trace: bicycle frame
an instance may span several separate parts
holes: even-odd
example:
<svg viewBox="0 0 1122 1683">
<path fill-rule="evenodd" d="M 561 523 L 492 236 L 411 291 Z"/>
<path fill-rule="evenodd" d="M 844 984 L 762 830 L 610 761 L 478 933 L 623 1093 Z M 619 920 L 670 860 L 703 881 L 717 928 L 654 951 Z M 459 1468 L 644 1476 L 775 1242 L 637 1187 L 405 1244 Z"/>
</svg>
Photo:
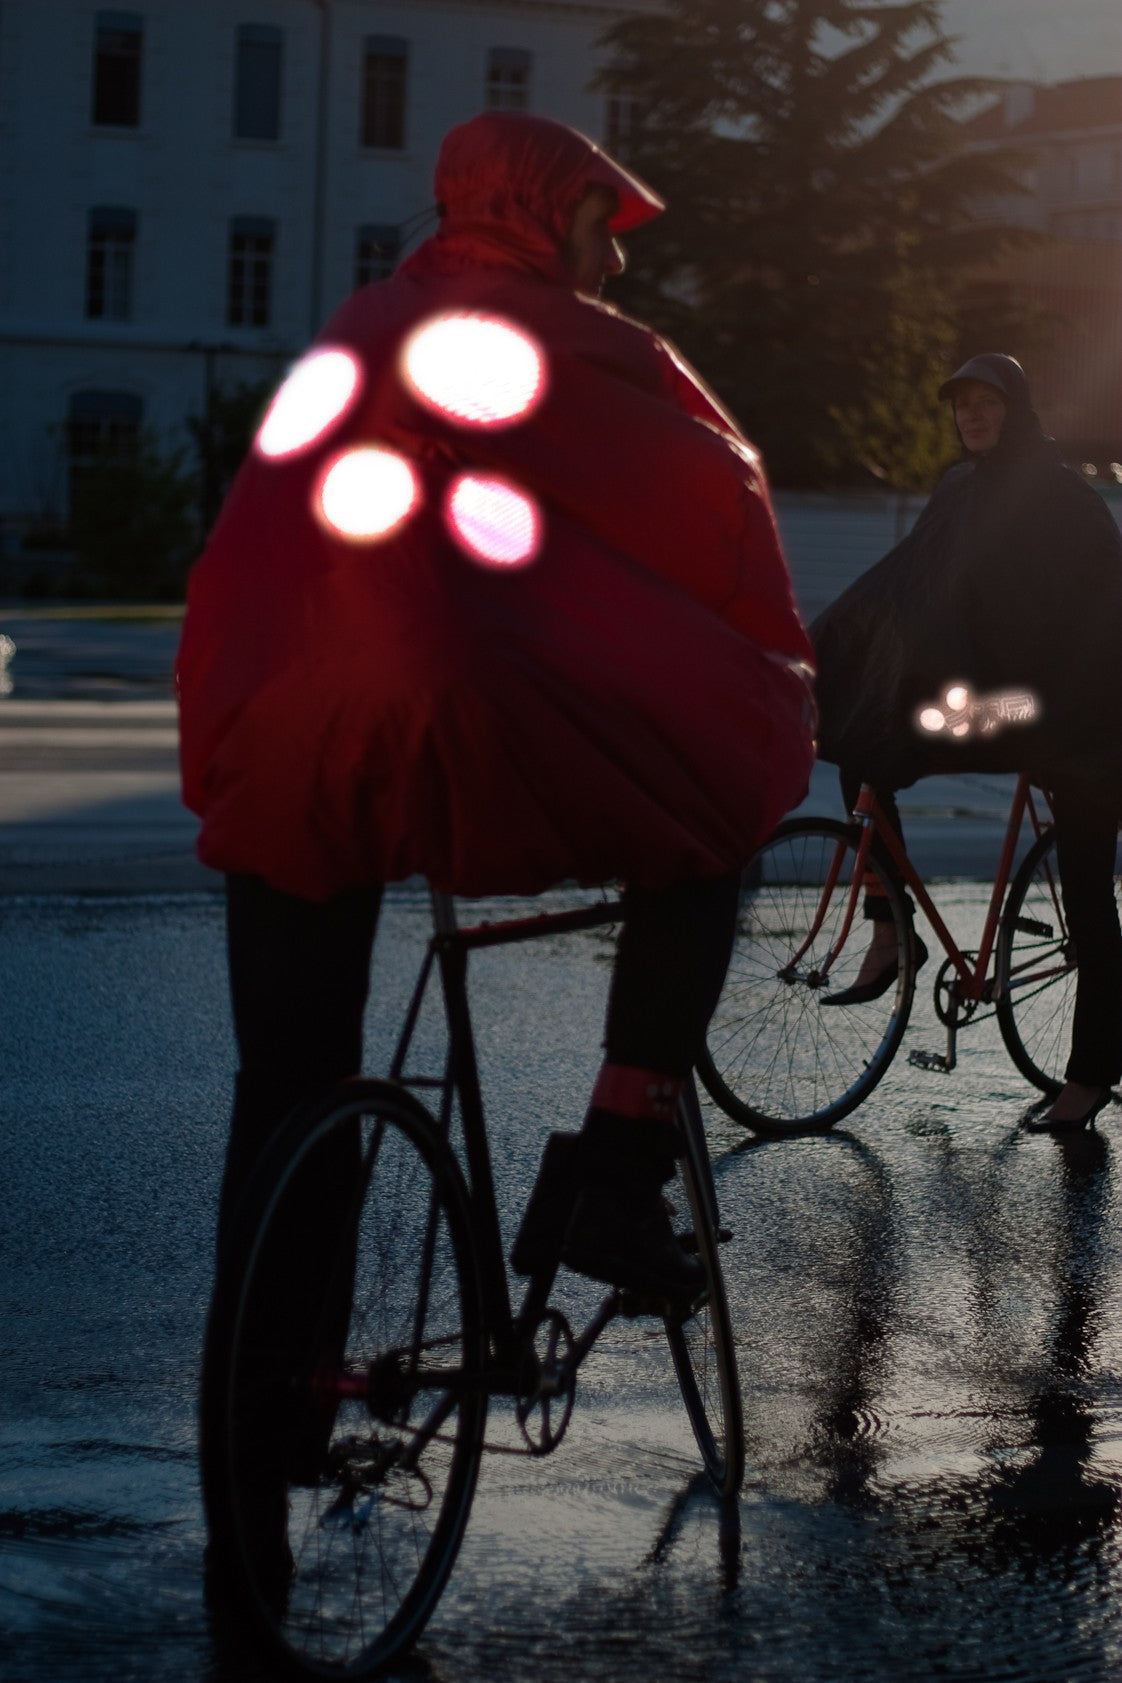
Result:
<svg viewBox="0 0 1122 1683">
<path fill-rule="evenodd" d="M 1046 826 L 1038 814 L 1030 780 L 1023 772 L 1017 781 L 976 960 L 973 967 L 957 945 L 911 861 L 897 832 L 885 821 L 872 787 L 863 783 L 851 816 L 864 828 L 856 856 L 845 933 L 849 930 L 874 832 L 934 930 L 958 976 L 962 998 L 976 1002 L 991 1001 L 1006 978 L 986 979 L 998 930 L 1001 910 L 1012 872 L 1019 837 L 1025 817 L 1029 817 L 1035 837 L 1040 837 Z"/>
<path fill-rule="evenodd" d="M 407 1087 L 436 1089 L 440 1094 L 439 1120 L 446 1137 L 451 1131 L 454 1103 L 458 1098 L 466 1164 L 466 1177 L 478 1246 L 485 1319 L 491 1344 L 492 1365 L 486 1388 L 495 1395 L 517 1392 L 523 1328 L 536 1322 L 546 1304 L 550 1282 L 532 1282 L 516 1316 L 510 1296 L 467 990 L 468 956 L 474 949 L 527 942 L 551 934 L 574 932 L 621 921 L 620 899 L 616 898 L 568 911 L 459 927 L 452 898 L 431 889 L 434 932 L 428 943 L 391 1065 L 390 1078 Z M 436 1077 L 406 1074 L 406 1061 L 434 967 L 438 967 L 449 1036 L 444 1074 Z M 578 1365 L 620 1306 L 620 1294 L 613 1291 L 573 1346 Z"/>
</svg>

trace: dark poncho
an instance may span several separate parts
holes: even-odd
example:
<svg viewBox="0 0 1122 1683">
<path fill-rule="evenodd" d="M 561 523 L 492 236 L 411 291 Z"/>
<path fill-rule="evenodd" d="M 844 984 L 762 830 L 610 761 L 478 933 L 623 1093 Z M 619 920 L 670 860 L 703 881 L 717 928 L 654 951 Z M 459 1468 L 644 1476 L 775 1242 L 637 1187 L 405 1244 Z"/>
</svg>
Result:
<svg viewBox="0 0 1122 1683">
<path fill-rule="evenodd" d="M 908 536 L 824 611 L 810 629 L 819 660 L 820 756 L 883 788 L 901 788 L 930 773 L 979 770 L 1028 771 L 1045 786 L 1057 775 L 1075 775 L 1122 786 L 1122 537 L 1105 502 L 1059 455 L 1027 404 L 1011 408 L 997 449 L 949 469 Z M 956 741 L 919 730 L 915 714 L 959 680 L 979 695 L 1006 689 L 1033 691 L 1038 711 L 1032 724 L 1009 726 L 990 736 Z"/>
</svg>

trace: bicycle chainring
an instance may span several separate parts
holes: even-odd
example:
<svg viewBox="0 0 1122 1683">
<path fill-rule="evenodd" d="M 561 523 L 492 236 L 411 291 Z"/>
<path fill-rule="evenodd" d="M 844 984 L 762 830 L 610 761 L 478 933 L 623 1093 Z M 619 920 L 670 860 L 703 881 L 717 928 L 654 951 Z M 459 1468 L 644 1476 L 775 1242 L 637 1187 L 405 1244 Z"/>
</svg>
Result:
<svg viewBox="0 0 1122 1683">
<path fill-rule="evenodd" d="M 959 979 L 953 960 L 947 957 L 941 965 L 934 982 L 933 1000 L 936 1013 L 940 1021 L 947 1027 L 958 1027 L 970 1021 L 979 1005 L 977 1000 L 959 998 L 957 991 Z M 964 952 L 962 956 L 971 964 L 977 961 L 977 952 Z"/>
<path fill-rule="evenodd" d="M 516 1418 L 530 1455 L 540 1456 L 550 1453 L 558 1446 L 568 1426 L 575 1397 L 576 1365 L 574 1339 L 571 1327 L 565 1316 L 557 1310 L 547 1308 L 542 1315 L 525 1347 L 516 1402 Z"/>
</svg>

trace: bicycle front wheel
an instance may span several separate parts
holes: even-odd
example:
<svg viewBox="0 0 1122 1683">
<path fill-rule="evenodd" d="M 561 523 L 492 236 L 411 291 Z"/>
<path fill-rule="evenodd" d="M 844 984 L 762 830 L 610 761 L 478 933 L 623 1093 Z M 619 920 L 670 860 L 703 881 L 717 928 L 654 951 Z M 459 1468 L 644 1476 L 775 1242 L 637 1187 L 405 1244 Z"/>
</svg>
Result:
<svg viewBox="0 0 1122 1683">
<path fill-rule="evenodd" d="M 997 973 L 1002 981 L 996 1009 L 1001 1035 L 1015 1065 L 1028 1080 L 1049 1095 L 1060 1091 L 1070 1048 L 1077 979 L 1076 955 L 1067 928 L 1059 880 L 1054 831 L 1049 829 L 1040 836 L 1020 865 L 1008 892 L 997 944 Z"/>
<path fill-rule="evenodd" d="M 729 1495 L 739 1489 L 744 1469 L 744 1436 L 742 1404 L 731 1323 L 719 1249 L 720 1235 L 716 1198 L 696 1092 L 691 1082 L 686 1089 L 679 1114 L 686 1149 L 679 1166 L 678 1200 L 690 1213 L 691 1241 L 706 1273 L 706 1294 L 700 1307 L 687 1318 L 666 1318 L 667 1335 L 683 1399 L 708 1477 L 720 1495 Z"/>
<path fill-rule="evenodd" d="M 356 1080 L 293 1119 L 259 1172 L 231 1287 L 225 1330 L 211 1340 L 211 1384 L 221 1384 L 222 1406 L 210 1455 L 222 1489 L 208 1503 L 215 1541 L 227 1553 L 241 1600 L 275 1652 L 315 1676 L 364 1676 L 382 1668 L 412 1644 L 432 1612 L 453 1565 L 468 1517 L 482 1448 L 484 1417 L 482 1308 L 465 1188 L 455 1159 L 424 1107 L 391 1082 Z"/>
<path fill-rule="evenodd" d="M 905 1031 L 914 992 L 915 967 L 911 920 L 897 872 L 874 840 L 860 893 L 880 896 L 894 925 L 900 962 L 894 982 L 876 998 L 833 1005 L 832 998 L 853 986 L 868 944 L 869 924 L 863 919 L 861 901 L 840 950 L 850 903 L 860 828 L 826 819 L 810 818 L 785 821 L 761 848 L 743 874 L 736 939 L 725 985 L 710 1025 L 697 1072 L 711 1097 L 730 1117 L 756 1131 L 782 1136 L 829 1128 L 863 1102 L 890 1064 Z M 831 952 L 834 956 L 827 977 L 821 971 Z"/>
</svg>

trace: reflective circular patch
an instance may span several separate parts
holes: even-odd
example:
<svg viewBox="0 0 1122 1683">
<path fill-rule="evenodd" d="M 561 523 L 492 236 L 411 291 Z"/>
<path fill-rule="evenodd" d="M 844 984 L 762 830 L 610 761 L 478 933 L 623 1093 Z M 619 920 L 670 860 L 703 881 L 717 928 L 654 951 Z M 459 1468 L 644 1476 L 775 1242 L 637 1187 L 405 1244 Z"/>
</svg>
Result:
<svg viewBox="0 0 1122 1683">
<path fill-rule="evenodd" d="M 270 459 L 287 457 L 311 446 L 323 437 L 352 406 L 361 385 L 361 370 L 357 359 L 349 352 L 336 348 L 325 348 L 312 352 L 297 363 L 277 391 L 257 435 L 256 448 L 260 454 Z"/>
<path fill-rule="evenodd" d="M 438 413 L 469 426 L 488 427 L 508 425 L 529 415 L 544 395 L 546 379 L 544 355 L 529 334 L 505 320 L 480 314 L 457 313 L 435 318 L 416 330 L 407 343 L 402 357 L 403 376 L 413 392 Z"/>
<path fill-rule="evenodd" d="M 326 525 L 337 534 L 355 541 L 383 539 L 400 526 L 421 500 L 421 487 L 414 469 L 405 457 L 387 448 L 364 447 L 353 449 L 338 457 L 325 474 L 318 492 L 319 512 Z"/>
<path fill-rule="evenodd" d="M 475 558 L 494 567 L 514 567 L 524 565 L 534 558 L 540 543 L 542 520 L 537 504 L 530 496 L 501 479 L 474 473 L 464 473 L 451 487 L 446 506 L 446 519 L 456 539 Z"/>
</svg>

